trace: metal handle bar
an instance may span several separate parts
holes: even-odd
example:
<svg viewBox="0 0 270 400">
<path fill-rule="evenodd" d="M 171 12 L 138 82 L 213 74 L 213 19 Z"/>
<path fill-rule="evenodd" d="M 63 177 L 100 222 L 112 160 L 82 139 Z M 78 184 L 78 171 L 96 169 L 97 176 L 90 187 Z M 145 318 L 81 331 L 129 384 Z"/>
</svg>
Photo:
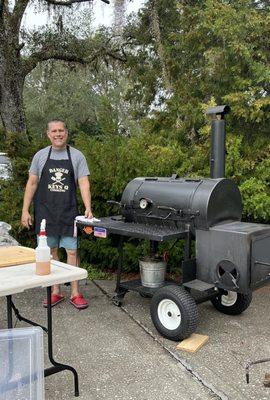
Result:
<svg viewBox="0 0 270 400">
<path fill-rule="evenodd" d="M 178 210 L 172 207 L 164 206 L 157 206 L 157 209 L 166 210 L 173 212 L 177 214 L 178 214 L 183 217 L 184 215 L 187 216 L 193 217 L 193 218 L 200 215 L 200 214 L 199 210 L 194 211 L 192 210 L 181 210 L 183 209 Z"/>
<path fill-rule="evenodd" d="M 108 204 L 117 205 L 119 207 L 123 206 L 122 205 L 121 203 L 113 200 L 109 200 L 105 202 Z"/>
<path fill-rule="evenodd" d="M 171 216 L 171 212 L 169 213 L 164 217 L 159 216 L 155 215 L 152 214 L 152 211 L 151 211 L 146 215 L 144 216 L 147 218 L 153 218 L 161 220 L 165 220 L 169 218 Z"/>
<path fill-rule="evenodd" d="M 175 209 L 176 208 L 165 206 L 157 206 L 157 209 L 165 210 L 170 211 L 177 213 L 179 211 Z"/>
</svg>

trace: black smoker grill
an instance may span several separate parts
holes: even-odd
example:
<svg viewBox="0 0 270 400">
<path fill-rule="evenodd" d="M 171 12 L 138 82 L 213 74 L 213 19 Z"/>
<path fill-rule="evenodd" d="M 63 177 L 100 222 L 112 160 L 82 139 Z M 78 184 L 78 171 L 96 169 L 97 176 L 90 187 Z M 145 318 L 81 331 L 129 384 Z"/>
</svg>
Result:
<svg viewBox="0 0 270 400">
<path fill-rule="evenodd" d="M 241 313 L 249 306 L 252 299 L 252 290 L 268 283 L 270 276 L 270 225 L 266 225 L 241 222 L 242 206 L 241 196 L 238 188 L 233 181 L 225 178 L 225 123 L 224 116 L 229 110 L 228 106 L 210 108 L 207 113 L 213 116 L 212 131 L 211 179 L 189 179 L 179 178 L 175 175 L 168 178 L 136 178 L 127 184 L 120 203 L 112 202 L 119 206 L 121 215 L 103 218 L 97 223 L 78 223 L 78 227 L 83 228 L 87 225 L 93 226 L 95 236 L 104 237 L 108 234 L 119 235 L 119 257 L 116 288 L 116 294 L 112 299 L 115 305 L 120 306 L 126 293 L 130 291 L 137 291 L 144 297 L 151 297 L 151 316 L 156 329 L 164 336 L 172 340 L 182 340 L 196 330 L 198 316 L 196 304 L 210 299 L 216 309 L 226 314 L 236 315 Z M 123 242 L 125 238 L 149 239 L 152 257 L 156 254 L 158 242 L 185 239 L 185 255 L 182 265 L 182 284 L 179 285 L 172 281 L 165 281 L 159 289 L 143 286 L 141 280 L 121 282 L 123 255 Z M 191 241 L 195 239 L 196 259 L 191 258 Z"/>
</svg>

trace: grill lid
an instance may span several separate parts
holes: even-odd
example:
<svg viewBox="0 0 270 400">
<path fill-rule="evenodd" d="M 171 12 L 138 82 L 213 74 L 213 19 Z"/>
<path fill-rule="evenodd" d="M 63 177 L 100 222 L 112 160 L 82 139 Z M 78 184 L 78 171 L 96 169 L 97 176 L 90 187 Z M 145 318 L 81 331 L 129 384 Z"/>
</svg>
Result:
<svg viewBox="0 0 270 400">
<path fill-rule="evenodd" d="M 238 188 L 232 180 L 222 178 L 220 179 L 189 179 L 170 177 L 172 178 L 160 178 L 156 177 L 148 178 L 144 178 L 140 177 L 130 181 L 124 190 L 121 201 L 121 211 L 127 222 L 163 224 L 171 224 L 173 220 L 176 225 L 182 224 L 188 221 L 193 220 L 195 228 L 207 229 L 211 226 L 226 220 L 237 221 L 241 220 L 242 210 L 242 205 L 241 196 Z"/>
</svg>

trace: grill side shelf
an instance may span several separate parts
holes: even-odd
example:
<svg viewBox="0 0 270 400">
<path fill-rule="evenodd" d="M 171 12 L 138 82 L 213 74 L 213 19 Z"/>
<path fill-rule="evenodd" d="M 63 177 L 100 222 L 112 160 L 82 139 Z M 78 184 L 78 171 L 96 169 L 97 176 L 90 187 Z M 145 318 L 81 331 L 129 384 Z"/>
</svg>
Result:
<svg viewBox="0 0 270 400">
<path fill-rule="evenodd" d="M 188 229 L 183 229 L 160 226 L 152 224 L 143 224 L 131 222 L 125 222 L 121 217 L 119 218 L 114 216 L 110 217 L 101 218 L 99 222 L 83 222 L 77 221 L 76 223 L 79 228 L 82 228 L 86 226 L 105 228 L 109 234 L 113 234 L 137 238 L 143 239 L 147 239 L 157 241 L 164 241 L 168 240 L 175 239 L 185 238 L 188 232 Z"/>
</svg>

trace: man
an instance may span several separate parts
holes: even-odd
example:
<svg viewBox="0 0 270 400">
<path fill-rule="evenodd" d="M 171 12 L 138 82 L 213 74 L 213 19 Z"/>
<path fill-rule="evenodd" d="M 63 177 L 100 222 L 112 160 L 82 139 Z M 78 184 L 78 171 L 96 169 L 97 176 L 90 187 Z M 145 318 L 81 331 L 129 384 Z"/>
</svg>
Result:
<svg viewBox="0 0 270 400">
<path fill-rule="evenodd" d="M 58 248 L 62 247 L 65 248 L 67 255 L 67 263 L 76 266 L 78 261 L 77 252 L 77 238 L 73 237 L 74 233 L 74 219 L 78 214 L 76 196 L 76 187 L 78 183 L 83 202 L 85 207 L 85 217 L 92 218 L 90 185 L 88 177 L 89 171 L 84 155 L 78 150 L 67 145 L 68 131 L 64 122 L 60 120 L 53 120 L 48 123 L 47 130 L 47 135 L 52 145 L 41 150 L 34 155 L 29 172 L 29 177 L 26 185 L 24 197 L 21 221 L 22 225 L 29 229 L 32 224 L 32 218 L 28 210 L 33 199 L 34 203 L 35 229 L 37 235 L 39 232 L 40 224 L 42 219 L 46 218 L 46 229 L 48 245 L 51 249 L 52 258 L 58 261 Z M 71 292 L 70 303 L 79 309 L 88 308 L 88 303 L 79 292 L 78 280 L 71 283 Z M 53 286 L 51 302 L 53 306 L 64 300 L 64 296 L 60 292 L 59 285 Z M 42 306 L 47 307 L 47 302 L 45 299 Z"/>
</svg>

